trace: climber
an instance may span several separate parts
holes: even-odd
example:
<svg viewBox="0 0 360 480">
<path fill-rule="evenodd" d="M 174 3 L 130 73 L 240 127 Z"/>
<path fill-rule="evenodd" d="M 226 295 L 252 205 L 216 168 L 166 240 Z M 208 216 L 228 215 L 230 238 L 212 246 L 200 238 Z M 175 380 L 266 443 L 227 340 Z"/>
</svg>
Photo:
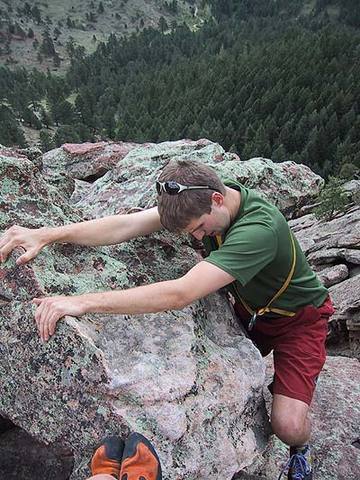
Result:
<svg viewBox="0 0 360 480">
<path fill-rule="evenodd" d="M 100 313 L 139 314 L 179 309 L 225 286 L 235 299 L 234 308 L 249 335 L 264 356 L 273 351 L 275 372 L 271 390 L 273 397 L 271 420 L 273 432 L 290 447 L 290 458 L 287 467 L 289 480 L 309 480 L 313 479 L 309 443 L 311 428 L 308 414 L 317 379 L 325 361 L 325 344 L 328 320 L 334 310 L 327 291 L 310 267 L 297 241 L 280 211 L 253 191 L 234 181 L 222 182 L 213 170 L 201 163 L 189 160 L 174 160 L 166 165 L 157 182 L 158 206 L 145 211 L 124 215 L 117 215 L 61 227 L 32 229 L 15 226 L 6 231 L 0 239 L 0 261 L 5 261 L 10 252 L 19 245 L 26 250 L 17 260 L 18 265 L 33 259 L 44 246 L 52 243 L 67 242 L 90 246 L 115 244 L 165 228 L 170 231 L 187 232 L 203 242 L 208 255 L 181 278 L 119 291 L 38 298 L 32 300 L 36 306 L 35 319 L 41 339 L 46 342 L 54 333 L 57 321 L 65 315 L 80 316 L 88 312 Z"/>
</svg>

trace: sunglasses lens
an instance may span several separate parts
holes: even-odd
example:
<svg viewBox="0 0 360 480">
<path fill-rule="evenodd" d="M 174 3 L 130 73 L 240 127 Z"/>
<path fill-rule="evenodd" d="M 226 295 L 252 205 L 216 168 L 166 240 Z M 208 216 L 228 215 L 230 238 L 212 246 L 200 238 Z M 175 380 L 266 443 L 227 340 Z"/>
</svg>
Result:
<svg viewBox="0 0 360 480">
<path fill-rule="evenodd" d="M 165 183 L 165 188 L 166 192 L 170 195 L 174 195 L 178 194 L 180 190 L 180 186 L 174 181 L 169 181 Z"/>
</svg>

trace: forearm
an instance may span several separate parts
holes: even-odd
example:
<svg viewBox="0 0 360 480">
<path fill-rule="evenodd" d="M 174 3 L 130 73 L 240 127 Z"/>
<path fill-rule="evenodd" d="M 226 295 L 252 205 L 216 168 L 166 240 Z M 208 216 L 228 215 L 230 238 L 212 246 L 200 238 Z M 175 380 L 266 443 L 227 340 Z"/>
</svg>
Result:
<svg viewBox="0 0 360 480">
<path fill-rule="evenodd" d="M 149 234 L 161 228 L 160 222 L 156 208 L 148 210 L 127 215 L 115 215 L 93 220 L 52 228 L 45 229 L 46 240 L 46 244 L 57 243 L 71 243 L 88 246 L 111 245 L 120 243 L 142 235 Z"/>
<path fill-rule="evenodd" d="M 67 225 L 59 227 L 49 228 L 45 228 L 46 242 L 47 244 L 58 243 L 70 243 L 89 246 L 109 245 L 128 240 L 126 233 L 127 229 L 127 223 L 125 218 L 124 220 L 125 215 L 113 216 L 77 223 Z"/>
<path fill-rule="evenodd" d="M 191 302 L 179 288 L 179 280 L 171 280 L 133 288 L 127 290 L 85 294 L 78 297 L 83 306 L 84 313 L 101 313 L 112 314 L 116 313 L 121 314 L 132 314 L 155 313 L 168 310 L 180 309 Z"/>
<path fill-rule="evenodd" d="M 41 338 L 46 341 L 53 335 L 57 321 L 66 315 L 79 316 L 87 313 L 124 314 L 132 314 L 155 313 L 168 310 L 178 310 L 232 282 L 236 279 L 219 268 L 205 261 L 204 261 L 197 264 L 185 275 L 175 280 L 166 281 L 121 291 L 115 291 L 87 294 L 76 296 L 66 296 L 35 298 L 33 302 L 38 306 L 35 314 L 35 318 Z"/>
</svg>

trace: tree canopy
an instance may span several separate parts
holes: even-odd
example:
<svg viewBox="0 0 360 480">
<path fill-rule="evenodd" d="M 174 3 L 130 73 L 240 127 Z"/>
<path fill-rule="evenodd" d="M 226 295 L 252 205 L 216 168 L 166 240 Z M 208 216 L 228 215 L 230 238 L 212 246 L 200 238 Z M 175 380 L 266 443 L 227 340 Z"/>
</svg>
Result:
<svg viewBox="0 0 360 480">
<path fill-rule="evenodd" d="M 92 55 L 86 56 L 84 50 L 72 44 L 71 65 L 64 79 L 35 71 L 0 69 L 0 98 L 9 103 L 22 121 L 28 124 L 29 120 L 24 113 L 31 103 L 35 105 L 42 100 L 46 101 L 47 124 L 52 121 L 62 129 L 54 140 L 57 144 L 69 131 L 73 139 L 90 140 L 96 135 L 108 139 L 143 142 L 206 137 L 239 154 L 242 160 L 261 155 L 278 161 L 291 160 L 308 165 L 323 176 L 337 174 L 345 164 L 360 169 L 360 116 L 359 7 L 349 0 L 317 0 L 313 10 L 305 15 L 302 1 L 272 0 L 210 0 L 214 17 L 199 30 L 193 33 L 186 25 L 169 26 L 160 21 L 158 30 L 148 28 L 127 38 L 118 38 L 112 33 L 106 43 L 100 42 Z M 338 9 L 336 18 L 329 16 L 328 6 Z M 176 2 L 168 2 L 168 8 L 176 8 Z"/>
</svg>

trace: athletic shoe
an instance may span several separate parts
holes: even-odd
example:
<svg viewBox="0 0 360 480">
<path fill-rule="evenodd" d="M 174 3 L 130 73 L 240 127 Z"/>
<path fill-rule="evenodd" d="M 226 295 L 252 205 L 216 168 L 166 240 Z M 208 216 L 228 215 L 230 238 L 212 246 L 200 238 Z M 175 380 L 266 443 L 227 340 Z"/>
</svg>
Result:
<svg viewBox="0 0 360 480">
<path fill-rule="evenodd" d="M 296 449 L 296 448 L 291 447 L 290 452 L 290 458 L 289 460 L 282 470 L 278 478 L 280 480 L 283 474 L 287 473 L 287 480 L 313 480 L 313 477 L 311 465 L 311 460 L 310 447 L 306 445 L 305 447 Z"/>
<path fill-rule="evenodd" d="M 162 480 L 162 475 L 160 461 L 152 445 L 145 437 L 138 433 L 134 432 L 128 438 L 125 443 L 120 472 L 120 480 Z"/>
<path fill-rule="evenodd" d="M 109 436 L 104 439 L 101 444 L 96 450 L 91 461 L 91 469 L 92 475 L 101 474 L 108 474 L 114 476 L 117 480 L 119 476 L 124 447 L 124 442 L 119 436 Z"/>
</svg>

